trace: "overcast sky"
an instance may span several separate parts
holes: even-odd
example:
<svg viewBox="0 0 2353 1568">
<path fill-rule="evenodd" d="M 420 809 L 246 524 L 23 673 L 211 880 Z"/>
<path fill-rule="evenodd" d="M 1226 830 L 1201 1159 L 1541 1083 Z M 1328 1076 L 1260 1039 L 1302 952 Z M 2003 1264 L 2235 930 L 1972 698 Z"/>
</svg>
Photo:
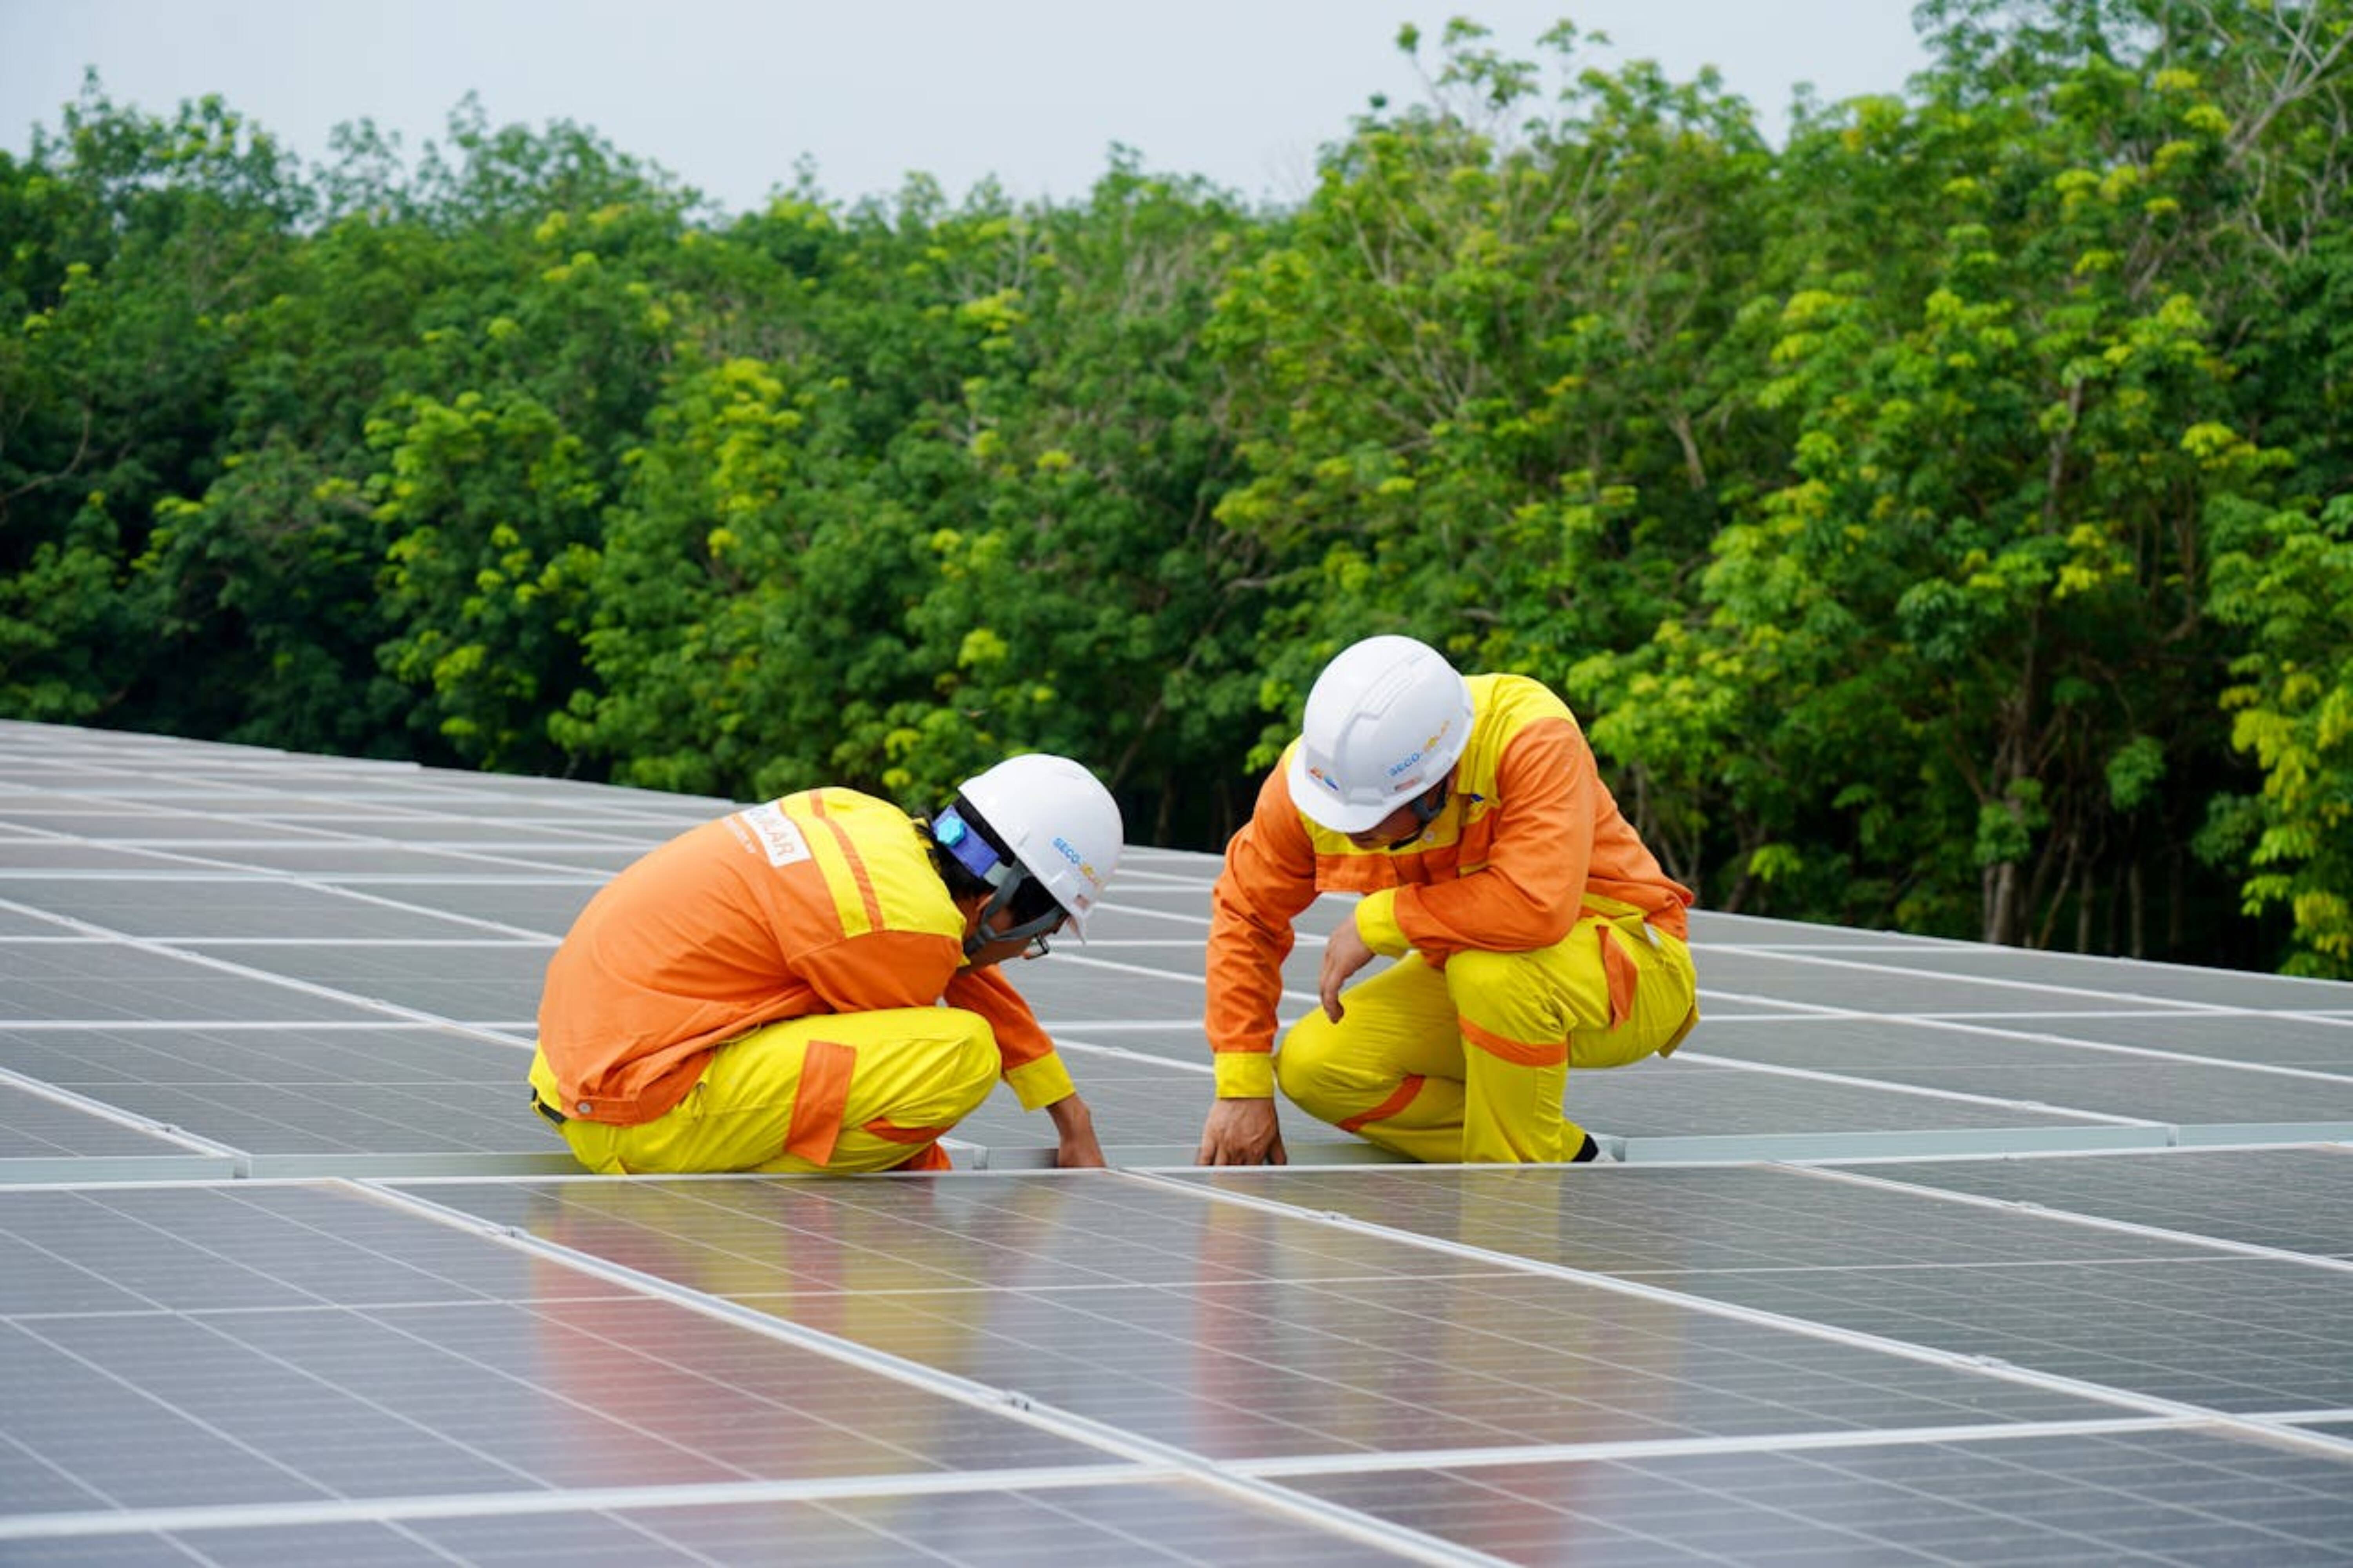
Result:
<svg viewBox="0 0 2353 1568">
<path fill-rule="evenodd" d="M 1082 197 L 1122 143 L 1156 172 L 1201 175 L 1248 197 L 1291 201 L 1307 190 L 1317 146 L 1340 138 L 1374 92 L 1412 102 L 1420 90 L 1392 40 L 1408 20 L 1433 41 L 1448 16 L 1467 15 L 1493 30 L 1492 45 L 1514 58 L 1539 58 L 1533 41 L 1564 15 L 1613 40 L 1596 63 L 1652 58 L 1679 80 L 1713 63 L 1778 139 L 1795 83 L 1810 82 L 1825 101 L 1896 90 L 1925 61 L 1902 0 L 1172 0 L 1149 5 L 1109 0 L 0 0 L 0 148 L 23 153 L 37 122 L 52 128 L 90 65 L 114 101 L 168 116 L 181 101 L 215 93 L 309 161 L 324 157 L 331 127 L 364 117 L 398 134 L 412 159 L 470 90 L 495 124 L 567 119 L 592 127 L 621 151 L 659 164 L 733 212 L 757 206 L 807 155 L 827 195 L 846 199 L 894 191 L 910 170 L 932 174 L 954 197 L 992 174 L 1018 198 Z"/>
</svg>

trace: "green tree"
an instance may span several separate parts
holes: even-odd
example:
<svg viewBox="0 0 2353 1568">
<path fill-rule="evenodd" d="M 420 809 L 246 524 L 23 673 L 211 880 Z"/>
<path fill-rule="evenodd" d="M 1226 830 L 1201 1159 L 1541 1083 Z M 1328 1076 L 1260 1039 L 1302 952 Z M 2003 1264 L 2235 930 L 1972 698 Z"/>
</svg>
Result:
<svg viewBox="0 0 2353 1568">
<path fill-rule="evenodd" d="M 223 418 L 236 344 L 226 323 L 269 291 L 309 199 L 273 143 L 212 98 L 183 106 L 169 121 L 115 107 L 91 78 L 54 136 L 37 126 L 26 159 L 0 158 L 0 303 L 8 313 L 0 355 L 0 575 L 12 584 L 0 614 L 0 687 L 26 716 L 136 723 L 165 730 L 201 730 L 185 676 L 148 589 L 130 567 L 148 546 L 153 508 L 163 498 L 199 491 L 218 470 L 214 437 Z"/>
<path fill-rule="evenodd" d="M 2211 82 L 2256 80 L 2248 61 L 2282 35 L 2200 33 L 2176 5 L 1927 5 L 1940 61 L 1917 104 L 1868 99 L 1801 122 L 1781 166 L 1786 200 L 1769 274 L 1788 280 L 1753 312 L 1773 328 L 1757 406 L 1795 419 L 1788 479 L 1764 489 L 1716 538 L 1700 616 L 1664 630 L 1646 651 L 1587 671 L 1619 699 L 1598 738 L 1669 767 L 1731 827 L 1732 902 L 2025 942 L 2180 952 L 2200 896 L 2188 849 L 2211 793 L 2230 781 L 2215 703 L 2227 638 L 2204 614 L 2211 507 L 2272 489 L 2277 463 L 2240 439 L 2230 346 L 2257 285 L 2247 168 L 2260 146 Z M 2166 930 L 2147 932 L 2147 906 L 2163 895 Z"/>
<path fill-rule="evenodd" d="M 968 285 L 960 313 L 976 333 L 984 373 L 969 378 L 946 429 L 976 503 L 932 535 L 936 573 L 909 620 L 944 674 L 919 722 L 942 732 L 967 726 L 982 755 L 1026 746 L 1086 755 L 1147 815 L 1141 821 L 1158 842 L 1220 842 L 1248 808 L 1250 784 L 1235 763 L 1257 693 L 1258 550 L 1218 524 L 1213 508 L 1236 471 L 1232 448 L 1209 414 L 1223 376 L 1200 346 L 1221 283 L 1251 246 L 1251 233 L 1232 198 L 1198 182 L 1152 175 L 1122 153 L 1081 207 L 1024 213 L 1007 239 L 1029 248 L 1023 273 L 987 293 Z"/>
<path fill-rule="evenodd" d="M 1265 553 L 1275 606 L 1269 621 L 1269 705 L 1289 712 L 1321 661 L 1343 643 L 1383 627 L 1417 631 L 1480 666 L 1522 668 L 1557 681 L 1588 652 L 1635 642 L 1683 605 L 1686 574 L 1754 461 L 1756 434 L 1717 355 L 1736 319 L 1736 282 L 1756 267 L 1760 183 L 1769 160 L 1746 107 L 1710 77 L 1678 86 L 1644 63 L 1613 74 L 1576 68 L 1573 26 L 1546 35 L 1563 78 L 1546 104 L 1538 70 L 1487 49 L 1483 29 L 1460 21 L 1447 29 L 1429 104 L 1374 113 L 1326 160 L 1319 187 L 1257 264 L 1238 272 L 1220 304 L 1213 340 L 1235 383 L 1229 411 L 1249 474 L 1219 504 L 1219 518 Z M 1259 759 L 1280 743 L 1280 722 L 1266 730 Z"/>
<path fill-rule="evenodd" d="M 2288 973 L 2353 980 L 2353 634 L 2348 634 L 2346 607 L 2353 602 L 2353 495 L 2339 494 L 2316 519 L 2306 508 L 2268 510 L 2242 503 L 2221 509 L 2223 553 L 2213 572 L 2216 615 L 2248 630 L 2251 646 L 2231 666 L 2239 682 L 2223 694 L 2233 714 L 2232 745 L 2255 758 L 2264 773 L 2259 793 L 2218 799 L 2208 841 L 2217 855 L 2250 869 L 2242 889 L 2246 914 L 2284 911 L 2293 925 Z"/>
<path fill-rule="evenodd" d="M 470 100 L 417 160 L 363 122 L 307 177 L 216 100 L 158 119 L 114 106 L 93 80 L 22 158 L 0 154 L 0 711 L 744 796 L 839 779 L 919 803 L 1008 750 L 1072 751 L 1111 776 L 1139 837 L 1214 848 L 1240 818 L 1314 669 L 1345 641 L 1389 628 L 1566 687 L 1644 834 L 1711 905 L 2024 941 L 2339 972 L 2346 960 L 2347 419 L 2353 366 L 2353 110 L 2343 0 L 1929 0 L 1916 13 L 1934 64 L 1898 93 L 1799 108 L 1779 153 L 1712 75 L 1677 84 L 1646 63 L 1598 70 L 1566 24 L 1521 62 L 1460 21 L 1435 41 L 1421 102 L 1374 106 L 1324 153 L 1313 193 L 1263 212 L 1122 152 L 1082 201 L 1018 204 L 987 183 L 953 202 L 929 177 L 844 205 L 805 171 L 740 221 L 579 125 L 497 126 Z"/>
<path fill-rule="evenodd" d="M 1200 409 L 1208 367 L 1192 350 L 1241 217 L 1215 194 L 1119 165 L 1081 210 L 1016 209 L 987 189 L 951 212 L 914 181 L 893 210 L 867 203 L 845 217 L 802 191 L 734 227 L 724 248 L 700 247 L 698 296 L 726 307 L 695 321 L 611 519 L 588 641 L 598 688 L 577 693 L 559 729 L 575 749 L 614 758 L 617 777 L 675 788 L 766 791 L 836 778 L 923 800 L 1008 751 L 1037 747 L 1086 754 L 1170 824 L 1189 811 L 1204 764 L 1182 750 L 1217 723 L 1198 695 L 1236 684 L 1246 641 L 1214 635 L 1235 613 L 1208 514 L 1221 448 Z"/>
<path fill-rule="evenodd" d="M 375 462 L 364 434 L 371 413 L 424 359 L 417 322 L 430 301 L 458 284 L 449 247 L 417 220 L 382 215 L 344 217 L 309 235 L 288 255 L 269 299 L 222 319 L 235 347 L 217 441 L 219 472 L 198 495 L 158 500 L 155 532 L 135 567 L 152 593 L 172 656 L 208 675 L 189 695 L 191 731 L 241 742 L 345 754 L 413 755 L 407 693 L 379 670 L 375 650 L 395 630 L 377 586 L 390 534 L 362 491 Z"/>
</svg>

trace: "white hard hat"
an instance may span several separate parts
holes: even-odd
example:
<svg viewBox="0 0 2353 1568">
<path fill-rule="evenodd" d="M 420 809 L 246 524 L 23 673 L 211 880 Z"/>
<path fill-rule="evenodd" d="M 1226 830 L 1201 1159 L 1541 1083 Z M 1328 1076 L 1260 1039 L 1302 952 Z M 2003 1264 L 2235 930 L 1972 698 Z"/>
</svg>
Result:
<svg viewBox="0 0 2353 1568">
<path fill-rule="evenodd" d="M 1319 675 L 1307 698 L 1301 736 L 1289 756 L 1288 780 L 1293 801 L 1311 819 L 1335 832 L 1352 834 L 1368 830 L 1444 779 L 1468 743 L 1473 706 L 1467 683 L 1436 650 L 1412 638 L 1384 634 L 1358 641 L 1337 654 Z"/>
<path fill-rule="evenodd" d="M 995 837 L 1025 874 L 1046 890 L 1082 937 L 1088 916 L 1105 890 L 1120 859 L 1124 835 L 1122 814 L 1111 793 L 1088 768 L 1070 758 L 1046 753 L 1010 758 L 967 780 L 958 789 L 959 800 L 980 818 L 979 826 Z M 997 881 L 983 871 L 984 880 Z"/>
</svg>

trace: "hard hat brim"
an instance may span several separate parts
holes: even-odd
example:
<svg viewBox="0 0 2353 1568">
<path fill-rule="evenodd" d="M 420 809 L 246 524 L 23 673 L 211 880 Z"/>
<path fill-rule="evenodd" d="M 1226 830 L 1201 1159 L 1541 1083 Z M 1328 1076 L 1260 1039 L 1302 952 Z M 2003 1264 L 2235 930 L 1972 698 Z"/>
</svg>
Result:
<svg viewBox="0 0 2353 1568">
<path fill-rule="evenodd" d="M 1303 747 L 1293 746 L 1286 763 L 1286 781 L 1294 804 L 1308 818 L 1332 832 L 1352 835 L 1370 830 L 1400 808 L 1405 800 L 1368 804 L 1352 804 L 1340 801 L 1307 774 Z"/>
</svg>

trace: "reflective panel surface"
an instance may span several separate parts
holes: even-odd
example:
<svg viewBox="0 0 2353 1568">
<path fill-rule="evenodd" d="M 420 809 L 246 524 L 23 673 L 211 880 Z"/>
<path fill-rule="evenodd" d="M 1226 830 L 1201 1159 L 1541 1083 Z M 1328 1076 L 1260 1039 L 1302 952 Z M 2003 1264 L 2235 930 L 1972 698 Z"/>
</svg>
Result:
<svg viewBox="0 0 2353 1568">
<path fill-rule="evenodd" d="M 950 1136 L 955 1172 L 852 1179 L 588 1177 L 525 1103 L 522 1080 L 546 958 L 607 876 L 728 802 L 0 722 L 0 1554 L 5 1563 L 1028 1563 L 2344 1562 L 2353 1532 L 2353 989 L 1694 913 L 1704 1021 L 1673 1059 L 1570 1076 L 1567 1106 L 1624 1163 L 1518 1169 L 1408 1166 L 1285 1107 L 1289 1169 L 1205 1171 L 1189 1165 L 1212 1085 L 1200 1027 L 1212 856 L 1132 845 L 1090 940 L 1011 971 L 1062 1047 L 1113 1170 L 1052 1171 L 1052 1125 L 1002 1090 Z M 1302 916 L 1282 1016 L 1303 1016 L 1343 898 Z"/>
</svg>

